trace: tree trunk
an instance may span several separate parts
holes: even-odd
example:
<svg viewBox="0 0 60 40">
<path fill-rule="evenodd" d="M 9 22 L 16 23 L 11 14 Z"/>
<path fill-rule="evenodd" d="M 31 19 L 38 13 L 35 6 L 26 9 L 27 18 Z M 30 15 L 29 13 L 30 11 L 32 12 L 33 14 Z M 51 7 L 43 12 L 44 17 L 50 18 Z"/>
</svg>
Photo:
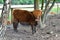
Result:
<svg viewBox="0 0 60 40">
<path fill-rule="evenodd" d="M 46 25 L 44 23 L 45 18 L 44 20 L 45 16 L 43 16 L 47 13 L 45 13 L 50 2 L 50 0 L 48 0 L 45 6 L 45 8 L 42 14 L 42 17 L 40 19 L 40 26 L 42 30 Z"/>
<path fill-rule="evenodd" d="M 34 10 L 35 10 L 39 9 L 39 0 L 34 0 Z"/>
<path fill-rule="evenodd" d="M 45 8 L 43 14 L 43 20 L 42 18 L 44 24 L 45 21 L 45 18 L 46 12 L 48 8 L 48 6 L 50 2 L 50 0 L 48 0 L 45 6 Z"/>
<path fill-rule="evenodd" d="M 48 0 L 45 6 L 45 9 L 43 13 L 43 17 L 41 18 L 43 18 L 40 24 L 42 29 L 43 28 L 46 26 L 48 25 L 45 25 L 46 20 L 48 12 L 49 12 L 54 5 L 55 1 L 56 0 L 53 0 L 53 1 L 52 5 L 48 8 L 50 1 L 51 0 Z"/>
<path fill-rule="evenodd" d="M 53 0 L 53 2 L 51 6 L 48 8 L 47 6 L 47 9 L 44 13 L 43 23 L 47 22 L 46 21 L 47 15 L 54 5 L 55 1 L 56 0 Z"/>
<path fill-rule="evenodd" d="M 41 10 L 43 10 L 44 4 L 44 0 L 42 0 L 42 3 Z"/>
<path fill-rule="evenodd" d="M 53 7 L 56 0 L 53 0 L 53 2 L 51 6 L 50 5 L 50 9 L 49 7 L 46 13 L 50 13 L 49 12 Z"/>
<path fill-rule="evenodd" d="M 2 9 L 2 13 L 1 13 L 1 27 L 2 27 L 1 34 L 2 37 L 4 37 L 5 34 L 6 28 L 7 27 L 7 19 L 8 19 L 9 12 L 8 12 L 9 11 L 9 7 L 10 6 L 9 3 L 11 3 L 9 1 L 11 1 L 11 0 L 3 0 L 4 1 L 3 9 Z M 9 5 L 9 6 L 8 5 Z"/>
</svg>

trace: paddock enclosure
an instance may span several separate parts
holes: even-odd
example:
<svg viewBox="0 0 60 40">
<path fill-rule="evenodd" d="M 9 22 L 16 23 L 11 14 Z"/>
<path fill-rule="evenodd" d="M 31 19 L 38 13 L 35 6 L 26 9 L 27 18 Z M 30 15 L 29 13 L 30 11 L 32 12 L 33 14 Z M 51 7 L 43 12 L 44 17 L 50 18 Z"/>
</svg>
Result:
<svg viewBox="0 0 60 40">
<path fill-rule="evenodd" d="M 30 1 L 28 0 L 25 2 L 22 3 L 22 0 L 19 2 L 19 0 L 18 0 L 18 2 L 15 2 L 15 1 L 17 1 L 17 0 L 14 1 L 15 2 L 15 4 L 17 3 L 21 3 L 21 4 L 18 5 L 11 5 L 12 0 L 4 0 L 2 1 L 3 3 L 2 5 L 0 5 L 0 9 L 1 11 L 0 11 L 1 13 L 0 13 L 0 40 L 60 40 L 60 10 L 59 9 L 60 9 L 60 3 L 58 2 L 55 3 L 56 0 L 53 0 L 51 1 L 51 0 L 42 0 L 40 1 L 40 0 L 30 0 Z M 30 6 L 29 3 L 31 3 L 31 1 L 33 1 L 33 3 Z M 44 19 L 44 16 L 47 17 Z M 26 4 L 25 3 L 28 3 L 28 5 Z M 28 1 L 30 2 L 28 3 Z M 22 6 L 21 4 L 23 4 Z M 54 9 L 54 12 L 53 9 Z M 43 18 L 41 19 L 41 18 Z M 41 25 L 43 25 L 41 26 Z M 44 26 L 46 26 L 44 27 Z M 24 1 L 24 0 L 23 1 Z M 24 4 L 23 3 L 24 3 Z M 55 9 L 56 8 L 56 9 Z M 45 14 L 44 14 L 45 13 Z M 43 20 L 44 19 L 44 20 Z M 44 21 L 45 21 L 45 22 Z M 15 31 L 14 31 L 15 30 Z"/>
</svg>

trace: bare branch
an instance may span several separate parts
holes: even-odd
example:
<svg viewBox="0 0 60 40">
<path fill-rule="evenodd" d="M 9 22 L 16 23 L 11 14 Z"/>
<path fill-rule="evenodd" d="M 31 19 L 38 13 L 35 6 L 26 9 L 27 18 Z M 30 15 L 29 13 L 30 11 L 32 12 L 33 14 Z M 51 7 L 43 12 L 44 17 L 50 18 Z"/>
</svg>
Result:
<svg viewBox="0 0 60 40">
<path fill-rule="evenodd" d="M 53 0 L 53 2 L 49 9 L 48 9 L 46 13 L 48 13 L 52 8 L 53 7 L 56 0 Z"/>
<path fill-rule="evenodd" d="M 46 11 L 48 6 L 50 2 L 50 0 L 48 0 L 45 6 L 44 14 L 45 12 Z"/>
<path fill-rule="evenodd" d="M 42 3 L 41 10 L 43 10 L 44 2 L 44 0 L 42 0 Z"/>
</svg>

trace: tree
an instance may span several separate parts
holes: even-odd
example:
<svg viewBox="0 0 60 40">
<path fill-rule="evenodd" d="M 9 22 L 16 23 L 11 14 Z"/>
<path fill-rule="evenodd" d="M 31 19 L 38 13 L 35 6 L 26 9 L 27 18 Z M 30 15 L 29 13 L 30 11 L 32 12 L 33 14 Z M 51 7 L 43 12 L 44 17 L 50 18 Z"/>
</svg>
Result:
<svg viewBox="0 0 60 40">
<path fill-rule="evenodd" d="M 3 2 L 4 2 L 2 11 L 1 16 L 1 23 L 2 31 L 1 29 L 2 33 L 1 31 L 1 36 L 4 37 L 7 25 L 8 18 L 9 12 L 11 0 L 7 1 L 9 0 L 3 0 Z M 8 4 L 9 6 L 7 6 Z"/>
<path fill-rule="evenodd" d="M 47 16 L 47 15 L 51 9 L 53 7 L 56 0 L 47 0 L 46 1 L 45 9 L 43 9 L 44 7 L 43 8 L 44 0 L 42 0 L 42 4 L 41 8 L 43 12 L 42 16 L 40 20 L 40 24 L 41 28 L 44 28 L 46 25 L 45 24 Z M 51 3 L 51 6 L 48 5 Z M 50 2 L 52 1 L 52 3 Z"/>
</svg>

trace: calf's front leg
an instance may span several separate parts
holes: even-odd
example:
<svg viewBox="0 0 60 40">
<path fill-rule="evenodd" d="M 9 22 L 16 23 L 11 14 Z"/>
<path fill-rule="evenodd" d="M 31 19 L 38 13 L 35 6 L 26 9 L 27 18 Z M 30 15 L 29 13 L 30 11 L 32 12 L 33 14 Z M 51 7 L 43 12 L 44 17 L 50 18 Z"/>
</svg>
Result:
<svg viewBox="0 0 60 40">
<path fill-rule="evenodd" d="M 36 33 L 36 26 L 32 25 L 31 24 L 32 34 Z"/>
<path fill-rule="evenodd" d="M 13 28 L 15 32 L 18 32 L 17 28 L 18 24 L 19 23 L 15 21 L 14 23 L 13 21 Z"/>
</svg>

